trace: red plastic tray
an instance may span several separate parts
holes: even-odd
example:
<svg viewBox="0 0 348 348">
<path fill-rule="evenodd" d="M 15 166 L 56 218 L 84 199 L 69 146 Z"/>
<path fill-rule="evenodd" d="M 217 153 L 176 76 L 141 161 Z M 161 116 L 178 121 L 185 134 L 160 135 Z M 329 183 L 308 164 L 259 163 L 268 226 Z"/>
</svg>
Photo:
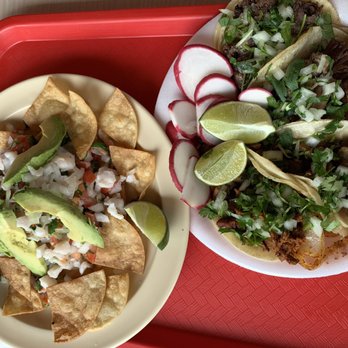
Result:
<svg viewBox="0 0 348 348">
<path fill-rule="evenodd" d="M 264 346 L 295 347 L 348 347 L 348 274 L 318 279 L 300 280 L 283 279 L 262 275 L 243 269 L 220 258 L 191 236 L 183 269 L 175 288 L 165 305 L 150 325 L 122 347 L 128 348 L 143 347 L 249 347 Z M 20 16 L 0 21 L 0 90 L 24 79 L 43 74 L 64 72 L 88 75 L 104 80 L 121 88 L 133 96 L 152 112 L 161 83 L 177 52 L 191 36 L 224 6 L 205 6 L 60 14 Z"/>
</svg>

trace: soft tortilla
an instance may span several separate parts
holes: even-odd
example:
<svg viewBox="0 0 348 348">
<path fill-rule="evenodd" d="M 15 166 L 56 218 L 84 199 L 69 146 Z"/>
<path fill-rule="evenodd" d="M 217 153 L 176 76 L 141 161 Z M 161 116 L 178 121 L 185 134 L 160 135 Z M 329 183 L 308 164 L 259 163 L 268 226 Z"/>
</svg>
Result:
<svg viewBox="0 0 348 348">
<path fill-rule="evenodd" d="M 88 330 L 93 327 L 96 318 L 102 305 L 106 289 L 106 279 L 104 269 L 70 281 L 57 284 L 48 288 L 47 291 L 49 301 L 52 312 L 52 329 L 54 333 L 54 342 L 66 342 L 71 340 L 80 336 Z"/>
<path fill-rule="evenodd" d="M 313 48 L 319 45 L 322 39 L 322 35 L 320 27 L 311 27 L 303 34 L 300 37 L 296 42 L 277 54 L 277 55 L 261 68 L 256 78 L 252 82 L 249 86 L 261 86 L 265 81 L 266 74 L 276 66 L 284 70 L 295 57 L 300 58 L 306 57 L 312 52 Z M 304 0 L 302 1 L 316 3 L 322 7 L 322 12 L 330 13 L 334 25 L 340 25 L 340 18 L 335 8 L 331 2 L 327 0 Z M 215 46 L 218 50 L 221 50 L 223 41 L 225 27 L 223 27 L 218 23 L 216 28 L 214 40 Z M 232 0 L 227 6 L 226 8 L 233 11 L 238 4 L 242 3 L 243 0 Z"/>
<path fill-rule="evenodd" d="M 145 252 L 142 240 L 138 232 L 126 219 L 117 219 L 109 215 L 110 222 L 103 224 L 103 226 L 100 230 L 102 236 L 105 244 L 104 248 L 97 248 L 94 264 L 112 268 L 123 271 L 131 271 L 135 273 L 142 274 L 144 269 L 145 261 Z"/>
<path fill-rule="evenodd" d="M 99 117 L 99 126 L 101 130 L 114 140 L 116 145 L 128 148 L 135 148 L 138 135 L 138 126 L 137 117 L 135 111 L 125 95 L 123 94 L 121 90 L 117 88 L 105 105 L 103 110 Z"/>
</svg>

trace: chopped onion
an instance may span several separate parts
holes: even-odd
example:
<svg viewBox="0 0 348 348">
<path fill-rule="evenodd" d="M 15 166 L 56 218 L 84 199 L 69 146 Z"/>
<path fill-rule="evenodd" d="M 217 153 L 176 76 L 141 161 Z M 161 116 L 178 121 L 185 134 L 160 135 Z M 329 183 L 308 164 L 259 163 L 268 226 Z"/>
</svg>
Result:
<svg viewBox="0 0 348 348">
<path fill-rule="evenodd" d="M 266 44 L 264 47 L 266 52 L 267 52 L 267 54 L 273 57 L 274 56 L 278 53 L 276 49 L 275 48 L 271 46 Z"/>
<path fill-rule="evenodd" d="M 271 41 L 276 42 L 284 42 L 284 40 L 280 32 L 278 32 L 271 37 Z"/>
<path fill-rule="evenodd" d="M 47 273 L 51 278 L 57 278 L 62 270 L 63 270 L 59 265 L 55 264 L 53 265 L 49 268 L 49 269 Z"/>
<path fill-rule="evenodd" d="M 110 204 L 107 208 L 108 213 L 112 216 L 120 220 L 121 220 L 125 217 L 123 215 L 118 213 L 116 207 L 114 203 Z"/>
<path fill-rule="evenodd" d="M 336 89 L 336 84 L 337 83 L 333 82 L 322 86 L 323 90 L 322 96 L 323 95 L 329 95 L 333 93 L 335 93 Z"/>
<path fill-rule="evenodd" d="M 345 92 L 344 91 L 341 87 L 342 86 L 337 86 L 337 91 L 335 93 L 336 98 L 339 100 L 340 100 L 345 96 Z"/>
<path fill-rule="evenodd" d="M 242 38 L 235 46 L 235 47 L 239 47 L 240 46 L 250 38 L 251 38 L 251 37 L 253 33 L 253 28 L 249 30 Z"/>
<path fill-rule="evenodd" d="M 309 111 L 314 115 L 314 119 L 317 120 L 319 120 L 326 114 L 326 110 L 322 109 L 310 108 Z"/>
<path fill-rule="evenodd" d="M 291 231 L 295 228 L 297 227 L 297 221 L 294 219 L 289 219 L 284 222 L 284 228 L 289 231 Z"/>
<path fill-rule="evenodd" d="M 272 73 L 275 79 L 279 81 L 280 80 L 285 76 L 285 74 L 283 70 L 278 67 L 276 68 L 273 70 L 272 69 Z"/>
<path fill-rule="evenodd" d="M 102 213 L 96 213 L 95 216 L 97 222 L 105 223 L 109 223 L 110 221 L 107 215 L 106 215 Z"/>
<path fill-rule="evenodd" d="M 242 183 L 239 188 L 239 191 L 243 191 L 247 188 L 248 188 L 251 182 L 249 181 L 251 180 L 245 179 Z"/>
<path fill-rule="evenodd" d="M 348 167 L 341 165 L 340 165 L 336 168 L 336 172 L 342 175 L 347 174 L 348 174 Z"/>
<path fill-rule="evenodd" d="M 314 70 L 315 72 L 316 66 L 315 64 L 311 64 L 305 67 L 300 70 L 300 75 L 305 76 L 311 74 Z"/>
<path fill-rule="evenodd" d="M 116 178 L 115 171 L 106 167 L 103 167 L 99 168 L 96 179 L 96 185 L 97 185 L 101 188 L 112 188 L 115 182 L 116 182 Z"/>
<path fill-rule="evenodd" d="M 291 6 L 286 6 L 283 4 L 282 4 L 278 6 L 278 9 L 279 13 L 283 19 L 291 18 L 294 14 L 293 9 Z"/>
<path fill-rule="evenodd" d="M 89 211 L 90 210 L 98 213 L 103 212 L 104 208 L 104 205 L 102 203 L 98 203 L 96 204 L 88 207 Z"/>
<path fill-rule="evenodd" d="M 227 15 L 228 16 L 233 16 L 233 11 L 230 10 L 226 8 L 218 10 L 223 14 Z"/>
<path fill-rule="evenodd" d="M 52 278 L 48 275 L 46 275 L 44 276 L 40 278 L 39 277 L 40 285 L 43 287 L 41 288 L 45 288 L 45 289 L 53 285 L 57 284 L 57 280 Z"/>
<path fill-rule="evenodd" d="M 311 147 L 313 148 L 317 146 L 320 142 L 320 139 L 319 139 L 315 137 L 312 136 L 306 139 L 306 144 Z"/>
<path fill-rule="evenodd" d="M 348 208 L 348 199 L 341 199 L 340 203 L 342 204 L 340 204 L 342 208 Z"/>
<path fill-rule="evenodd" d="M 260 43 L 264 43 L 270 41 L 271 37 L 266 31 L 260 31 L 252 36 L 253 41 L 254 40 L 256 44 Z"/>
<path fill-rule="evenodd" d="M 79 267 L 79 270 L 80 274 L 83 274 L 87 268 L 91 268 L 92 266 L 92 265 L 85 261 L 84 262 L 83 261 Z"/>
<path fill-rule="evenodd" d="M 312 225 L 312 229 L 315 234 L 319 237 L 322 235 L 323 231 L 323 229 L 321 225 L 321 220 L 318 218 L 314 216 L 310 218 L 310 221 Z"/>
<path fill-rule="evenodd" d="M 328 56 L 324 54 L 322 54 L 320 58 L 320 60 L 318 66 L 317 71 L 320 75 L 322 73 L 325 67 L 328 63 Z"/>
</svg>

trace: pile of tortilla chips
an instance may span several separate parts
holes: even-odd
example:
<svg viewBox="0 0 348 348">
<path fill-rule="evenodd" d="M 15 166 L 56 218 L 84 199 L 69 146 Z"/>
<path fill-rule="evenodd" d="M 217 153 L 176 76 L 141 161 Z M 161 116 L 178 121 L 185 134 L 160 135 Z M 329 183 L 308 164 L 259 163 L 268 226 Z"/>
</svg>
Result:
<svg viewBox="0 0 348 348">
<path fill-rule="evenodd" d="M 129 272 L 143 273 L 145 262 L 145 252 L 142 240 L 137 230 L 125 219 L 120 220 L 109 216 L 110 222 L 103 225 L 99 230 L 104 239 L 105 245 L 103 249 L 97 247 L 93 268 L 87 270 L 84 276 L 72 272 L 69 276 L 72 280 L 60 283 L 47 288 L 48 303 L 52 312 L 52 327 L 55 342 L 65 342 L 78 337 L 89 330 L 100 328 L 120 314 L 127 303 L 129 288 Z M 136 179 L 132 183 L 123 183 L 122 196 L 126 202 L 139 199 L 151 184 L 155 175 L 155 156 L 147 152 L 135 149 L 138 135 L 137 115 L 127 97 L 117 88 L 107 102 L 98 118 L 80 95 L 58 86 L 59 82 L 49 78 L 43 90 L 25 114 L 24 121 L 30 128 L 29 134 L 39 135 L 39 125 L 47 118 L 53 115 L 60 115 L 64 123 L 78 158 L 83 159 L 98 135 L 108 144 L 112 163 L 119 175 L 126 175 L 131 170 Z M 0 257 L 0 272 L 9 282 L 8 294 L 3 307 L 3 314 L 8 316 L 41 311 L 46 307 L 34 287 L 30 271 L 13 258 Z M 0 130 L 0 147 L 5 148 L 10 133 Z"/>
</svg>

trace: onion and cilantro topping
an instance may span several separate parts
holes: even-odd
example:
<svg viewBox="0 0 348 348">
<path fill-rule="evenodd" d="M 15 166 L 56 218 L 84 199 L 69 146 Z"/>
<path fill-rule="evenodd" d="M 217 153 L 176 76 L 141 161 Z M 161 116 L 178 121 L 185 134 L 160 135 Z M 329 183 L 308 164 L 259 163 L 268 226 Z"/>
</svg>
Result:
<svg viewBox="0 0 348 348">
<path fill-rule="evenodd" d="M 281 51 L 293 44 L 307 29 L 313 26 L 320 26 L 322 30 L 324 40 L 328 42 L 333 37 L 332 22 L 330 14 L 326 13 L 321 13 L 321 8 L 318 4 L 299 0 L 274 0 L 260 1 L 246 0 L 238 4 L 233 11 L 229 10 L 222 11 L 222 15 L 219 22 L 224 29 L 222 44 L 222 51 L 236 70 L 235 78 L 238 85 L 241 89 L 246 88 L 261 68 Z"/>
</svg>

